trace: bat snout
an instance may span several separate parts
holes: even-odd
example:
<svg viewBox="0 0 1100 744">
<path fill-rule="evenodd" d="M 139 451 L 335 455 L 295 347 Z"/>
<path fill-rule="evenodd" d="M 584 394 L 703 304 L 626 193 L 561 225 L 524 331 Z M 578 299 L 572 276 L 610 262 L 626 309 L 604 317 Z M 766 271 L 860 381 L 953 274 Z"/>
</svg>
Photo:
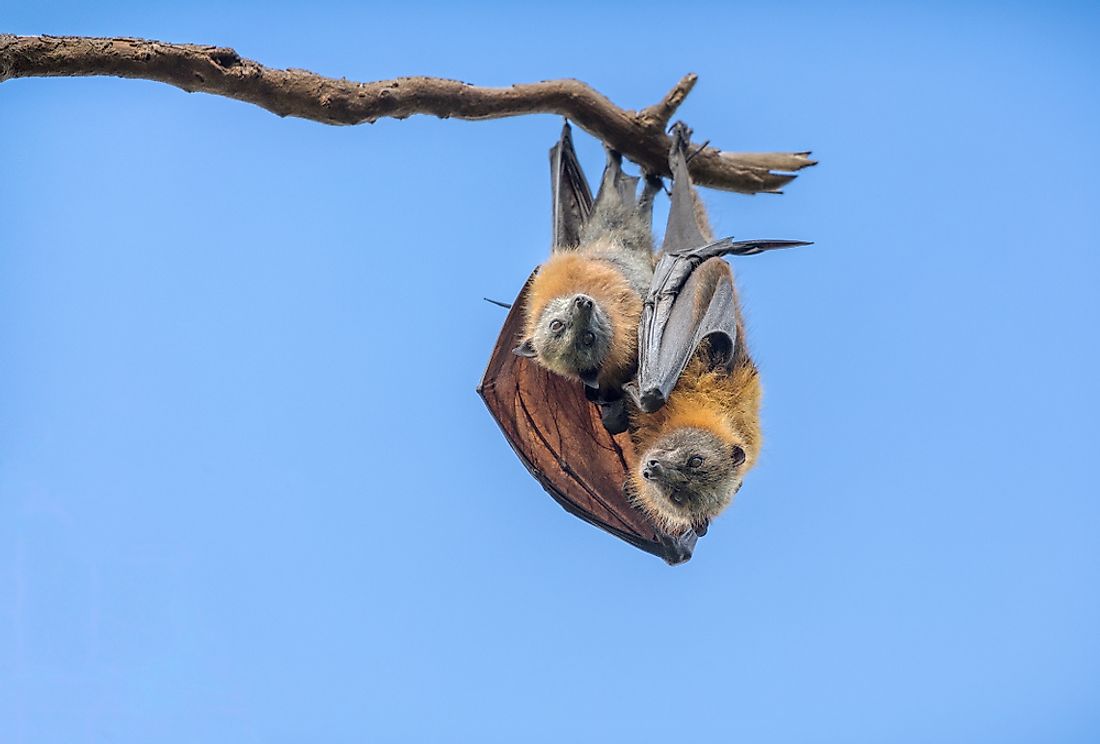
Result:
<svg viewBox="0 0 1100 744">
<path fill-rule="evenodd" d="M 643 478 L 648 481 L 653 481 L 661 479 L 666 473 L 666 469 L 660 461 L 656 459 L 651 459 L 647 461 L 642 473 Z"/>
<path fill-rule="evenodd" d="M 596 309 L 594 301 L 586 295 L 581 294 L 574 297 L 572 303 L 572 314 L 575 322 L 585 326 L 593 317 Z"/>
</svg>

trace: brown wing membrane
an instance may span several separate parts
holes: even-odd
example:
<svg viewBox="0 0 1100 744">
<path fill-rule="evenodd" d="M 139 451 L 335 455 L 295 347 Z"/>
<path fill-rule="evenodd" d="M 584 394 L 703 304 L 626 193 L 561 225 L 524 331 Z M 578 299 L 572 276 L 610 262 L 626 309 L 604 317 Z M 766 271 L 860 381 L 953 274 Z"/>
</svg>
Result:
<svg viewBox="0 0 1100 744">
<path fill-rule="evenodd" d="M 507 317 L 478 391 L 512 448 L 537 481 L 568 512 L 673 565 L 690 560 L 697 536 L 690 532 L 678 539 L 661 534 L 628 500 L 623 491 L 632 452 L 628 435 L 610 436 L 600 421 L 598 409 L 586 399 L 581 385 L 550 373 L 511 351 L 521 336 L 526 297 L 531 279 L 526 282 Z"/>
</svg>

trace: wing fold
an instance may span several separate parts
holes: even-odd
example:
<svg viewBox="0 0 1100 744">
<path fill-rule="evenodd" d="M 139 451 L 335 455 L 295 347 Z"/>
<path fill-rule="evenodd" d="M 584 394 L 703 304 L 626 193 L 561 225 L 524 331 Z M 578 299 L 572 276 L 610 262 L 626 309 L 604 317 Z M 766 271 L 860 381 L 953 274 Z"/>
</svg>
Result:
<svg viewBox="0 0 1100 744">
<path fill-rule="evenodd" d="M 709 339 L 714 363 L 731 365 L 738 345 L 738 316 L 736 294 L 731 271 L 720 257 L 755 255 L 766 251 L 810 244 L 803 241 L 708 239 L 696 211 L 695 196 L 689 176 L 687 146 L 691 132 L 681 123 L 674 125 L 670 165 L 674 178 L 669 216 L 661 256 L 657 264 L 649 293 L 645 301 L 639 331 L 639 369 L 636 379 L 626 387 L 638 407 L 645 412 L 654 412 L 664 405 L 681 374 L 702 342 Z"/>
</svg>

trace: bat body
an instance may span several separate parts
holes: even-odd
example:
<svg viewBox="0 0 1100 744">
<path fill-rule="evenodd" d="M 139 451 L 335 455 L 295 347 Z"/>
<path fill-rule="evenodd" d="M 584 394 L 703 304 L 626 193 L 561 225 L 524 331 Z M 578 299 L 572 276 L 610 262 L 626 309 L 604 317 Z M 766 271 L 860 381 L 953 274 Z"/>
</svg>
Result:
<svg viewBox="0 0 1100 744">
<path fill-rule="evenodd" d="M 668 229 L 640 325 L 639 377 L 631 387 L 638 408 L 631 413 L 631 434 L 636 458 L 630 463 L 630 491 L 636 505 L 664 532 L 704 534 L 711 520 L 730 504 L 746 473 L 756 461 L 762 439 L 759 417 L 761 389 L 758 373 L 745 343 L 743 318 L 731 268 L 721 255 L 746 255 L 802 243 L 791 241 L 714 241 L 688 175 L 686 148 L 690 132 L 681 123 L 674 127 L 670 161 L 674 182 Z"/>
<path fill-rule="evenodd" d="M 660 186 L 659 178 L 648 178 L 639 198 L 637 191 L 638 178 L 623 174 L 620 154 L 610 150 L 600 188 L 594 203 L 573 148 L 569 125 L 564 126 L 560 142 L 551 151 L 554 200 L 554 236 L 551 257 L 540 266 L 529 287 L 524 307 L 524 338 L 514 351 L 556 374 L 586 384 L 589 397 L 605 406 L 604 422 L 613 433 L 625 429 L 626 419 L 621 402 L 623 385 L 634 375 L 637 359 L 637 329 L 642 310 L 642 299 L 650 285 L 654 264 L 651 221 L 653 198 Z"/>
</svg>

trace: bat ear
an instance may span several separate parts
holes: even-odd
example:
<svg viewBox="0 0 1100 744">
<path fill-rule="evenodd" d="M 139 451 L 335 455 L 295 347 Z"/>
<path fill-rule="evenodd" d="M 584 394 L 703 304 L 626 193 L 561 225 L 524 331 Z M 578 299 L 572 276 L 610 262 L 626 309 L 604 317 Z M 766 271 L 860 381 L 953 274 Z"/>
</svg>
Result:
<svg viewBox="0 0 1100 744">
<path fill-rule="evenodd" d="M 736 467 L 744 463 L 746 459 L 746 452 L 739 446 L 733 446 L 732 460 L 733 464 Z"/>
<path fill-rule="evenodd" d="M 520 357 L 533 358 L 537 356 L 537 352 L 532 342 L 532 338 L 528 338 L 513 349 L 513 353 Z"/>
</svg>

